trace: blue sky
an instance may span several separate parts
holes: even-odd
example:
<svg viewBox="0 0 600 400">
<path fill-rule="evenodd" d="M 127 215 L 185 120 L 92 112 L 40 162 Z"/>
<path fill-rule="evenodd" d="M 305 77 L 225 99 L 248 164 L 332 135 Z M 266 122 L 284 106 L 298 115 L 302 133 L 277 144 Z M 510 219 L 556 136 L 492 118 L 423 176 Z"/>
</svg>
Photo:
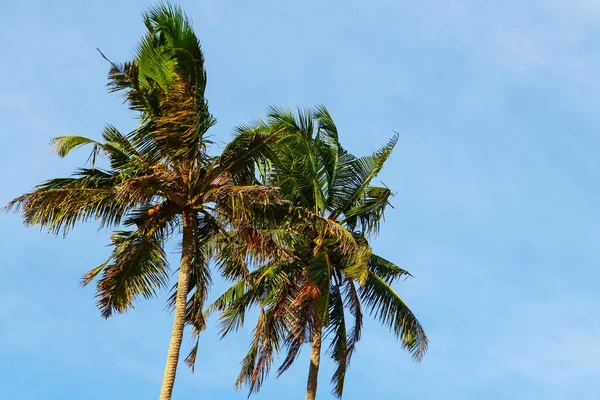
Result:
<svg viewBox="0 0 600 400">
<path fill-rule="evenodd" d="M 596 216 L 600 201 L 600 116 L 596 110 L 600 93 L 600 4 L 590 0 L 419 1 L 355 1 L 247 2 L 185 1 L 181 3 L 193 19 L 207 59 L 209 103 L 218 123 L 211 131 L 220 142 L 230 138 L 235 125 L 263 116 L 268 105 L 303 106 L 325 103 L 339 126 L 345 146 L 361 155 L 386 142 L 395 129 L 401 139 L 381 179 L 398 193 L 374 249 L 414 273 L 417 278 L 396 287 L 424 324 L 431 341 L 430 354 L 417 366 L 387 331 L 369 322 L 348 375 L 345 399 L 467 400 L 474 399 L 596 399 L 600 372 L 599 272 L 600 230 Z M 94 307 L 93 288 L 78 287 L 83 272 L 100 264 L 108 253 L 107 234 L 92 224 L 78 228 L 66 240 L 24 228 L 17 215 L 1 214 L 0 219 L 0 398 L 37 399 L 106 399 L 157 398 L 170 334 L 171 316 L 163 311 L 165 296 L 139 304 L 135 311 L 104 321 Z M 143 29 L 140 14 L 150 2 L 109 0 L 98 2 L 68 0 L 55 2 L 7 1 L 2 5 L 0 117 L 1 125 L 0 200 L 3 204 L 47 178 L 63 176 L 85 161 L 84 153 L 58 160 L 47 143 L 52 136 L 75 134 L 97 137 L 106 122 L 126 130 L 135 124 L 134 116 L 105 90 L 107 64 L 94 49 L 101 48 L 112 60 L 128 60 Z M 181 367 L 175 389 L 175 399 L 244 399 L 246 393 L 231 390 L 239 362 L 248 344 L 248 330 L 219 342 L 212 329 L 202 341 L 195 375 Z M 305 351 L 294 368 L 280 379 L 270 378 L 256 399 L 303 398 L 309 354 Z M 320 378 L 319 399 L 331 398 L 328 383 L 331 366 L 326 364 Z"/>
</svg>

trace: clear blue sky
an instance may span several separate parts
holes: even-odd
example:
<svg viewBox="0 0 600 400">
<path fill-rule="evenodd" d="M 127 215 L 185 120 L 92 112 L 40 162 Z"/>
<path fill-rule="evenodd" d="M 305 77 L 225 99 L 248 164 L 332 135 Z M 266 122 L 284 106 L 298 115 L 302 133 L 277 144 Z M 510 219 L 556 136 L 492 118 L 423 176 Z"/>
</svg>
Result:
<svg viewBox="0 0 600 400">
<path fill-rule="evenodd" d="M 417 277 L 396 287 L 421 320 L 432 342 L 423 364 L 416 365 L 386 330 L 369 323 L 348 375 L 345 399 L 459 400 L 502 399 L 597 399 L 600 364 L 599 278 L 600 232 L 597 215 L 600 204 L 600 47 L 600 5 L 587 0 L 407 1 L 402 0 L 212 2 L 199 0 L 182 2 L 194 22 L 207 58 L 209 103 L 219 123 L 211 131 L 219 141 L 227 141 L 236 125 L 264 115 L 267 105 L 308 106 L 324 102 L 339 126 L 344 144 L 352 151 L 361 155 L 384 143 L 394 130 L 400 133 L 399 144 L 381 179 L 397 193 L 375 250 L 411 271 Z M 165 296 L 140 304 L 134 312 L 104 321 L 94 307 L 93 288 L 78 287 L 83 272 L 100 264 L 108 253 L 107 234 L 92 224 L 78 229 L 64 241 L 23 227 L 18 215 L 1 214 L 0 227 L 0 399 L 149 399 L 157 397 L 170 335 L 171 316 L 163 310 Z M 152 3 L 140 1 L 8 1 L 2 4 L 0 119 L 0 200 L 3 204 L 45 179 L 66 175 L 85 160 L 85 153 L 61 160 L 53 155 L 47 141 L 55 135 L 76 134 L 97 137 L 106 122 L 126 130 L 134 125 L 134 116 L 105 87 L 108 66 L 95 50 L 99 46 L 112 60 L 128 60 L 143 29 L 140 12 Z M 244 399 L 246 393 L 231 390 L 239 362 L 248 344 L 248 330 L 219 342 L 211 329 L 201 343 L 196 374 L 181 367 L 175 389 L 175 399 Z M 269 378 L 257 399 L 303 398 L 308 358 L 306 350 L 294 368 L 280 379 Z M 329 364 L 321 374 L 319 399 L 329 399 Z"/>
</svg>

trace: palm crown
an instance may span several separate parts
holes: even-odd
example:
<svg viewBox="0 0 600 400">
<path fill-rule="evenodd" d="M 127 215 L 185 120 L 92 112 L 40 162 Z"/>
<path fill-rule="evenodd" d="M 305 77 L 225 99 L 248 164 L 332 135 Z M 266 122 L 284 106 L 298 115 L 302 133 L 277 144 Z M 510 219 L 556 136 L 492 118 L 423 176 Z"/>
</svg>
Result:
<svg viewBox="0 0 600 400">
<path fill-rule="evenodd" d="M 251 131 L 261 130 L 265 134 L 276 132 L 285 138 L 279 143 L 276 153 L 263 170 L 265 183 L 281 188 L 281 196 L 295 205 L 305 208 L 329 220 L 332 225 L 342 226 L 353 239 L 355 247 L 349 251 L 339 244 L 339 236 L 328 236 L 311 224 L 305 224 L 287 243 L 296 257 L 292 260 L 276 261 L 264 264 L 235 284 L 207 309 L 207 314 L 221 310 L 220 323 L 224 335 L 242 324 L 248 306 L 260 304 L 260 312 L 249 353 L 242 362 L 242 368 L 237 385 L 249 385 L 251 394 L 259 389 L 271 366 L 275 354 L 284 349 L 286 354 L 278 373 L 282 373 L 290 367 L 297 357 L 303 343 L 312 342 L 307 399 L 314 399 L 323 336 L 331 338 L 328 353 L 337 365 L 332 381 L 334 395 L 342 396 L 345 374 L 356 345 L 361 336 L 363 308 L 390 328 L 416 360 L 420 360 L 427 350 L 428 340 L 422 327 L 412 312 L 391 286 L 396 280 L 412 276 L 391 262 L 372 253 L 367 239 L 377 232 L 392 193 L 388 188 L 371 184 L 388 158 L 397 140 L 396 135 L 382 148 L 371 155 L 358 158 L 345 151 L 339 143 L 337 129 L 325 107 L 317 107 L 313 110 L 299 111 L 297 118 L 288 110 L 273 107 L 266 123 Z"/>
</svg>

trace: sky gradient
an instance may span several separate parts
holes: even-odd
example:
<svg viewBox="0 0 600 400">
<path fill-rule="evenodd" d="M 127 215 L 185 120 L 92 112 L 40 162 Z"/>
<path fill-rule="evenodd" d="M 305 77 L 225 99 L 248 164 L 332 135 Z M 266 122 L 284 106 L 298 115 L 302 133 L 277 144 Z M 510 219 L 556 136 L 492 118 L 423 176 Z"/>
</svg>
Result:
<svg viewBox="0 0 600 400">
<path fill-rule="evenodd" d="M 393 336 L 373 322 L 368 322 L 347 377 L 344 399 L 463 400 L 597 399 L 600 364 L 599 278 L 600 230 L 596 215 L 600 204 L 600 115 L 597 110 L 600 91 L 600 3 L 592 0 L 349 1 L 253 2 L 182 1 L 205 50 L 208 79 L 207 98 L 218 123 L 210 132 L 220 144 L 230 138 L 235 126 L 263 116 L 269 104 L 290 107 L 325 104 L 336 121 L 344 146 L 360 156 L 384 144 L 396 130 L 401 138 L 380 179 L 397 193 L 375 244 L 375 251 L 412 272 L 417 278 L 395 286 L 420 319 L 432 343 L 422 364 L 415 364 Z M 108 233 L 91 224 L 77 228 L 65 240 L 24 228 L 18 215 L 0 213 L 0 399 L 145 399 L 158 397 L 171 328 L 171 316 L 164 308 L 166 295 L 139 304 L 134 311 L 103 321 L 94 305 L 93 287 L 79 288 L 82 273 L 100 264 L 108 254 Z M 68 0 L 58 2 L 9 0 L 2 5 L 0 117 L 0 204 L 4 204 L 46 179 L 67 175 L 87 159 L 85 150 L 61 160 L 51 153 L 50 137 L 70 134 L 98 137 L 107 122 L 125 131 L 135 125 L 135 116 L 105 86 L 108 67 L 95 48 L 117 61 L 127 61 L 144 29 L 140 13 L 153 2 L 108 0 L 95 2 Z M 231 389 L 249 341 L 248 328 L 219 342 L 213 324 L 201 342 L 195 375 L 180 367 L 173 399 L 243 399 L 247 393 Z M 256 399 L 303 398 L 309 359 L 306 348 L 293 368 L 281 378 L 270 377 Z M 329 399 L 331 365 L 323 366 L 318 399 Z M 217 282 L 212 297 L 225 288 Z M 184 340 L 184 353 L 191 347 L 191 340 Z M 177 265 L 176 253 L 171 250 L 170 261 Z"/>
</svg>

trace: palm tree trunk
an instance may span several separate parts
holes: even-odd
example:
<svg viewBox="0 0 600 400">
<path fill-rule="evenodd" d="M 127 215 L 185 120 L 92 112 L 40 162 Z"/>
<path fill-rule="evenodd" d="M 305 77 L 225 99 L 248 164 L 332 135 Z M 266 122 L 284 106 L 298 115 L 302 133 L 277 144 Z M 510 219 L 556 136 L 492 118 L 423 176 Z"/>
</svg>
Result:
<svg viewBox="0 0 600 400">
<path fill-rule="evenodd" d="M 172 335 L 168 352 L 160 396 L 159 400 L 170 400 L 175 380 L 176 372 L 179 359 L 181 343 L 184 331 L 188 290 L 189 278 L 193 254 L 194 242 L 195 216 L 192 210 L 183 210 L 183 227 L 182 250 L 176 297 Z"/>
<path fill-rule="evenodd" d="M 306 400 L 315 400 L 316 396 L 318 379 L 318 374 L 320 362 L 320 358 L 322 337 L 322 329 L 319 325 L 313 333 L 312 342 L 310 363 L 308 379 L 307 388 Z"/>
</svg>

